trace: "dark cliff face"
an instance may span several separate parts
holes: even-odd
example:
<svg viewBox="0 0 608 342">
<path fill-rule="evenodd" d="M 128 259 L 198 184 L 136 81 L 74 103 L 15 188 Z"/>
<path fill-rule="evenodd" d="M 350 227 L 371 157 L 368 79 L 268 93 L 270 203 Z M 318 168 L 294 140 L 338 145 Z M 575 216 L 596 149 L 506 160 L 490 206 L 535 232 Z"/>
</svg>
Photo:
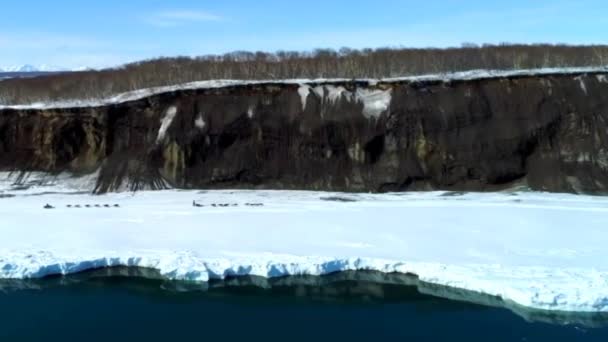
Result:
<svg viewBox="0 0 608 342">
<path fill-rule="evenodd" d="M 608 74 L 599 74 L 526 76 L 454 81 L 434 81 L 379 83 L 351 82 L 300 85 L 294 84 L 261 84 L 178 91 L 156 95 L 140 100 L 98 107 L 34 110 L 0 109 L 0 170 L 88 173 L 99 171 L 96 192 L 124 189 L 162 188 L 168 186 L 183 188 L 256 188 L 367 191 L 393 191 L 438 189 L 461 190 L 495 190 L 521 184 L 537 190 L 600 193 L 608 192 Z"/>
</svg>

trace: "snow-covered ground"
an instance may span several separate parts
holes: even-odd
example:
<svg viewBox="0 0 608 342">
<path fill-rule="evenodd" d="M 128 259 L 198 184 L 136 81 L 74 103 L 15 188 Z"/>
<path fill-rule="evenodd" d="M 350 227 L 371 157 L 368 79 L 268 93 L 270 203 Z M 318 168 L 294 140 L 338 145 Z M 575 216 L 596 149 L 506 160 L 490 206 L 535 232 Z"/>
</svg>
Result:
<svg viewBox="0 0 608 342">
<path fill-rule="evenodd" d="M 422 281 L 499 296 L 520 305 L 546 310 L 608 312 L 608 197 L 523 192 L 473 193 L 428 192 L 424 193 L 357 194 L 287 191 L 166 191 L 110 194 L 99 196 L 85 194 L 69 187 L 47 186 L 27 188 L 12 188 L 6 179 L 0 183 L 0 278 L 23 278 L 72 273 L 105 266 L 137 266 L 158 269 L 167 278 L 203 281 L 233 275 L 254 275 L 273 277 L 294 274 L 325 274 L 336 271 L 365 269 L 416 274 Z M 48 202 L 56 209 L 42 209 Z M 193 207 L 193 199 L 204 207 Z M 223 208 L 212 204 L 230 204 Z"/>
<path fill-rule="evenodd" d="M 141 89 L 119 94 L 103 99 L 87 99 L 52 102 L 29 103 L 17 105 L 0 105 L 0 109 L 43 109 L 83 107 L 94 107 L 133 101 L 159 94 L 183 90 L 220 88 L 243 85 L 268 84 L 289 84 L 305 86 L 316 86 L 320 84 L 331 86 L 332 84 L 356 81 L 366 83 L 373 86 L 380 82 L 390 83 L 405 82 L 439 81 L 472 80 L 479 79 L 542 75 L 578 75 L 590 73 L 596 74 L 601 73 L 608 73 L 608 66 L 606 67 L 586 67 L 552 68 L 509 70 L 476 70 L 448 73 L 408 76 L 403 77 L 379 79 L 298 79 L 272 80 L 208 80 L 151 88 Z M 606 82 L 606 75 L 597 75 L 598 82 Z"/>
</svg>

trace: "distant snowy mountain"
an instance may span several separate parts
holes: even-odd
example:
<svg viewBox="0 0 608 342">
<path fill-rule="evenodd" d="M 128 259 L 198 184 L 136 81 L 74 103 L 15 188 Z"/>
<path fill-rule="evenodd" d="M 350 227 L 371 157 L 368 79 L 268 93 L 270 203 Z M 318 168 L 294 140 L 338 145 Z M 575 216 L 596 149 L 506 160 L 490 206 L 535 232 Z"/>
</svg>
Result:
<svg viewBox="0 0 608 342">
<path fill-rule="evenodd" d="M 44 64 L 35 66 L 30 64 L 24 64 L 26 65 L 21 65 L 5 67 L 0 67 L 0 72 L 10 73 L 11 72 L 25 73 L 32 72 L 49 72 L 70 71 L 79 71 L 92 70 L 92 68 L 87 67 L 67 68 Z"/>
<path fill-rule="evenodd" d="M 13 66 L 7 67 L 0 69 L 4 72 L 32 72 L 47 71 L 45 70 L 39 70 L 42 68 L 28 64 L 24 64 L 26 65 Z M 47 67 L 45 66 L 40 66 L 43 67 Z"/>
</svg>

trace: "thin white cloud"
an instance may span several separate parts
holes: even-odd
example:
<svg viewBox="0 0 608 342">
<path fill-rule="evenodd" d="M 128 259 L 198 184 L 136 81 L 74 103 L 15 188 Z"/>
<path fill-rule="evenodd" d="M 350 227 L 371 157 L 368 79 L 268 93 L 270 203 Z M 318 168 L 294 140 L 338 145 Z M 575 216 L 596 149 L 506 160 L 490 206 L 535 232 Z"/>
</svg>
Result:
<svg viewBox="0 0 608 342">
<path fill-rule="evenodd" d="M 145 22 L 151 25 L 159 27 L 173 27 L 196 23 L 211 22 L 219 22 L 225 19 L 221 16 L 204 11 L 196 10 L 165 10 L 159 12 L 153 13 L 144 18 Z"/>
</svg>

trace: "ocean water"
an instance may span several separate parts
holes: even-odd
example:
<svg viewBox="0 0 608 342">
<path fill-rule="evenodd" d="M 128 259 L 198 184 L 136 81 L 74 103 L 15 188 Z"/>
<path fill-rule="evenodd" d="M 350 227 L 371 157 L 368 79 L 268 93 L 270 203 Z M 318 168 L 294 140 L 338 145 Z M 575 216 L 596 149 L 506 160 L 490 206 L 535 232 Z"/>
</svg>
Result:
<svg viewBox="0 0 608 342">
<path fill-rule="evenodd" d="M 422 293 L 417 286 L 392 283 L 376 276 L 362 277 L 355 273 L 346 273 L 322 277 L 291 277 L 272 280 L 250 277 L 200 284 L 143 278 L 141 272 L 121 270 L 117 272 L 105 270 L 67 277 L 59 277 L 40 280 L 0 280 L 0 341 L 202 341 L 207 340 L 238 341 L 484 341 L 608 341 L 608 318 L 601 315 L 564 316 L 545 313 L 523 315 L 507 308 L 446 299 Z M 493 299 L 473 297 L 469 299 L 491 304 Z"/>
</svg>

